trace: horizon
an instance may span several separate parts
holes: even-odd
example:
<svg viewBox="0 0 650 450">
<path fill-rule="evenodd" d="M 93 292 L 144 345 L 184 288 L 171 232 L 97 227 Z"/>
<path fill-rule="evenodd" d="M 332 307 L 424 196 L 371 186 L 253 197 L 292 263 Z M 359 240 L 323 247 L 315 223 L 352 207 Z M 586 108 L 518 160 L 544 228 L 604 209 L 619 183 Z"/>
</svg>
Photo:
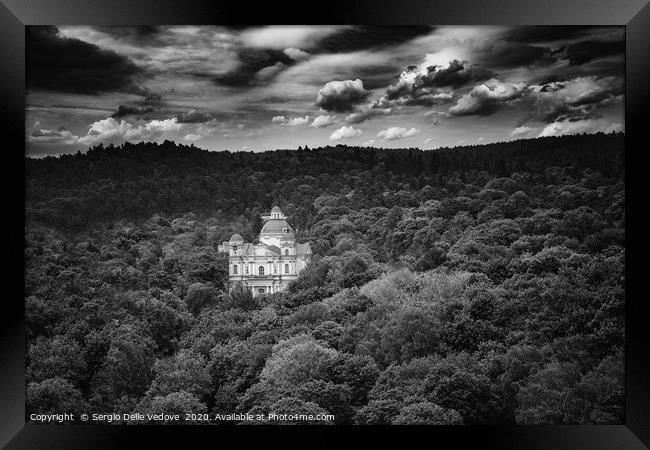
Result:
<svg viewBox="0 0 650 450">
<path fill-rule="evenodd" d="M 87 151 L 92 145 L 169 141 L 213 151 L 268 151 L 343 144 L 355 147 L 436 149 L 488 144 L 536 137 L 603 132 L 624 132 L 624 26 L 257 26 L 232 28 L 215 26 L 28 26 L 26 46 L 26 157 L 40 158 Z"/>
<path fill-rule="evenodd" d="M 388 147 L 364 146 L 341 143 L 323 145 L 314 147 L 304 146 L 300 146 L 297 148 L 287 148 L 265 149 L 259 151 L 243 150 L 234 151 L 225 149 L 212 150 L 198 146 L 193 143 L 187 143 L 165 140 L 177 146 L 190 148 L 211 153 L 243 153 L 260 154 L 276 152 L 286 152 L 309 151 L 320 150 L 330 148 L 354 148 L 378 150 L 416 150 L 426 152 L 430 151 L 443 150 L 463 149 L 471 147 L 479 147 L 509 143 L 514 143 L 520 141 L 534 141 L 543 139 L 569 137 L 583 137 L 592 136 L 600 134 L 609 135 L 625 135 L 625 131 L 616 131 L 606 132 L 599 131 L 592 133 L 567 134 L 537 137 L 519 138 L 504 141 L 490 142 L 481 142 L 473 144 L 464 144 L 452 146 L 444 146 L 432 148 L 410 147 Z M 44 155 L 25 155 L 25 159 L 31 159 L 38 160 L 48 158 L 54 158 L 58 159 L 63 156 L 87 155 L 88 151 L 93 150 L 95 147 L 88 147 L 87 149 L 78 151 L 74 153 L 67 153 Z M 125 141 L 119 144 L 110 143 L 102 148 L 105 150 L 112 148 L 117 149 L 127 145 L 162 145 L 166 142 L 146 141 L 133 142 Z"/>
</svg>

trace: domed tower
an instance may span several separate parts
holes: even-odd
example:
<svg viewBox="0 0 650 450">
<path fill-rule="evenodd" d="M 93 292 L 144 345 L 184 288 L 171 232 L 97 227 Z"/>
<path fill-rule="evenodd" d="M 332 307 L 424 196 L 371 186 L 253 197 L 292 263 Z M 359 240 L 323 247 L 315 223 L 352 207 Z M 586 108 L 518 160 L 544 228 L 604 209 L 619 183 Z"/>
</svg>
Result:
<svg viewBox="0 0 650 450">
<path fill-rule="evenodd" d="M 243 237 L 240 234 L 236 233 L 231 236 L 231 237 L 229 241 L 230 253 L 231 257 L 232 256 L 238 255 L 244 243 Z"/>
<path fill-rule="evenodd" d="M 286 218 L 279 207 L 275 206 L 271 211 L 270 215 L 264 216 L 263 217 L 266 221 L 263 226 L 259 236 L 259 242 L 268 245 L 279 247 L 281 247 L 281 238 L 289 233 L 292 233 L 292 229 L 285 219 Z"/>
</svg>

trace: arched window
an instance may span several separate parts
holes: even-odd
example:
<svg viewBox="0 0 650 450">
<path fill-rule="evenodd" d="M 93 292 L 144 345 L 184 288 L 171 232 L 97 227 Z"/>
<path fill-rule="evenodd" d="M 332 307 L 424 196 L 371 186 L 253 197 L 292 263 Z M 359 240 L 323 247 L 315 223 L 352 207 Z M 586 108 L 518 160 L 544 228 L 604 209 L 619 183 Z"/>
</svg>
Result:
<svg viewBox="0 0 650 450">
<path fill-rule="evenodd" d="M 258 272 L 260 276 L 264 275 L 264 268 L 263 266 L 259 266 Z"/>
<path fill-rule="evenodd" d="M 237 274 L 238 273 L 238 269 L 237 265 L 233 265 L 233 274 Z"/>
<path fill-rule="evenodd" d="M 285 249 L 285 255 L 289 255 L 289 250 L 287 249 Z"/>
<path fill-rule="evenodd" d="M 236 252 L 238 247 L 236 245 L 234 246 L 233 247 L 233 251 Z"/>
<path fill-rule="evenodd" d="M 287 273 L 288 275 L 289 271 L 289 264 L 285 264 L 285 273 Z"/>
</svg>

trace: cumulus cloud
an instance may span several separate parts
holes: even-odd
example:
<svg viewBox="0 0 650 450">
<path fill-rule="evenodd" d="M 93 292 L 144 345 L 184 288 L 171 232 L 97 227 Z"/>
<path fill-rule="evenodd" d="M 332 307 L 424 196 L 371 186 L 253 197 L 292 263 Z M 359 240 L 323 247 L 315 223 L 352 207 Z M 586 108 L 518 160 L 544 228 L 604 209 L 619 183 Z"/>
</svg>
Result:
<svg viewBox="0 0 650 450">
<path fill-rule="evenodd" d="M 288 126 L 296 126 L 305 124 L 309 122 L 310 117 L 307 115 L 303 117 L 298 117 L 288 120 L 285 125 Z"/>
<path fill-rule="evenodd" d="M 310 57 L 309 53 L 306 52 L 302 50 L 291 47 L 284 49 L 285 56 L 286 55 L 290 58 L 296 61 L 302 61 Z"/>
<path fill-rule="evenodd" d="M 452 101 L 454 90 L 467 84 L 491 78 L 494 74 L 488 70 L 465 61 L 454 59 L 445 64 L 431 64 L 432 61 L 437 61 L 442 55 L 429 54 L 419 66 L 410 66 L 400 74 L 398 81 L 386 89 L 386 93 L 381 99 L 379 103 L 385 106 L 396 105 L 415 105 L 430 106 L 442 104 Z"/>
<path fill-rule="evenodd" d="M 523 93 L 526 86 L 524 83 L 516 83 L 502 82 L 496 79 L 492 79 L 482 84 L 476 86 L 468 93 L 459 98 L 455 105 L 450 108 L 448 112 L 452 115 L 458 116 L 471 115 L 490 115 L 500 108 L 505 103 L 520 97 Z"/>
<path fill-rule="evenodd" d="M 274 116 L 271 120 L 272 123 L 278 123 L 283 126 L 296 126 L 305 124 L 309 122 L 310 117 L 307 115 L 303 117 L 297 117 L 290 119 L 286 117 L 281 115 L 282 116 Z"/>
<path fill-rule="evenodd" d="M 90 127 L 88 132 L 85 136 L 79 137 L 75 143 L 87 145 L 93 145 L 101 143 L 107 144 L 109 143 L 118 144 L 126 141 L 130 142 L 159 141 L 166 139 L 174 140 L 182 138 L 187 133 L 181 133 L 183 129 L 183 125 L 178 123 L 176 118 L 172 118 L 163 120 L 152 120 L 143 124 L 136 126 L 124 120 L 118 121 L 111 117 L 94 122 Z"/>
<path fill-rule="evenodd" d="M 362 130 L 355 128 L 352 126 L 343 126 L 332 133 L 329 140 L 335 141 L 343 139 L 347 139 L 359 136 L 362 134 Z"/>
<path fill-rule="evenodd" d="M 194 142 L 199 140 L 203 137 L 201 135 L 195 134 L 188 134 L 183 137 L 183 140 L 190 142 Z"/>
<path fill-rule="evenodd" d="M 320 128 L 329 126 L 335 123 L 335 116 L 325 115 L 320 115 L 315 118 L 314 119 L 310 125 L 312 127 Z"/>
<path fill-rule="evenodd" d="M 572 120 L 557 121 L 547 125 L 537 137 L 553 136 L 588 133 L 593 133 L 602 132 L 606 133 L 615 132 L 620 132 L 624 130 L 623 126 L 619 123 L 612 122 L 601 119 L 586 119 L 582 120 L 570 121 Z"/>
<path fill-rule="evenodd" d="M 605 106 L 617 100 L 621 100 L 624 92 L 624 80 L 620 77 L 612 76 L 606 77 L 584 76 L 565 81 L 557 81 L 529 87 L 529 95 L 532 100 L 531 105 L 531 112 L 527 120 L 538 120 L 548 123 L 570 119 L 574 120 L 596 118 L 599 107 Z"/>
<path fill-rule="evenodd" d="M 408 129 L 401 127 L 390 127 L 382 131 L 381 129 L 376 136 L 384 140 L 393 140 L 409 138 L 414 136 L 419 133 L 419 130 L 412 128 Z"/>
<path fill-rule="evenodd" d="M 365 102 L 371 93 L 364 88 L 363 83 L 359 78 L 355 80 L 335 81 L 328 82 L 318 91 L 315 104 L 324 110 L 328 111 L 343 112 L 351 112 L 356 106 Z"/>
</svg>

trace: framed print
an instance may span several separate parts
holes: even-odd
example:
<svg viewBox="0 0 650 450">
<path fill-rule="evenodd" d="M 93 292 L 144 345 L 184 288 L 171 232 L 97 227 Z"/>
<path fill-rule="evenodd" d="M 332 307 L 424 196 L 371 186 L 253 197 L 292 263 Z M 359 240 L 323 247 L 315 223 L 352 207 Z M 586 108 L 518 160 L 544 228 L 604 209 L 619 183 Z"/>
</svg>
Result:
<svg viewBox="0 0 650 450">
<path fill-rule="evenodd" d="M 322 5 L 317 16 L 300 13 L 306 6 L 294 2 L 257 6 L 227 2 L 4 1 L 0 8 L 3 59 L 2 120 L 7 130 L 6 167 L 24 166 L 21 176 L 7 178 L 7 198 L 15 203 L 25 241 L 9 238 L 9 284 L 18 287 L 22 272 L 22 293 L 7 295 L 3 320 L 2 444 L 9 448 L 123 448 L 155 443 L 187 445 L 187 437 L 244 439 L 260 434 L 330 438 L 342 430 L 403 442 L 415 433 L 438 444 L 524 448 L 644 449 L 650 441 L 649 351 L 642 296 L 631 295 L 644 279 L 632 271 L 645 254 L 643 220 L 629 215 L 644 198 L 642 163 L 649 94 L 647 60 L 650 8 L 644 1 L 606 2 L 383 2 Z"/>
</svg>

